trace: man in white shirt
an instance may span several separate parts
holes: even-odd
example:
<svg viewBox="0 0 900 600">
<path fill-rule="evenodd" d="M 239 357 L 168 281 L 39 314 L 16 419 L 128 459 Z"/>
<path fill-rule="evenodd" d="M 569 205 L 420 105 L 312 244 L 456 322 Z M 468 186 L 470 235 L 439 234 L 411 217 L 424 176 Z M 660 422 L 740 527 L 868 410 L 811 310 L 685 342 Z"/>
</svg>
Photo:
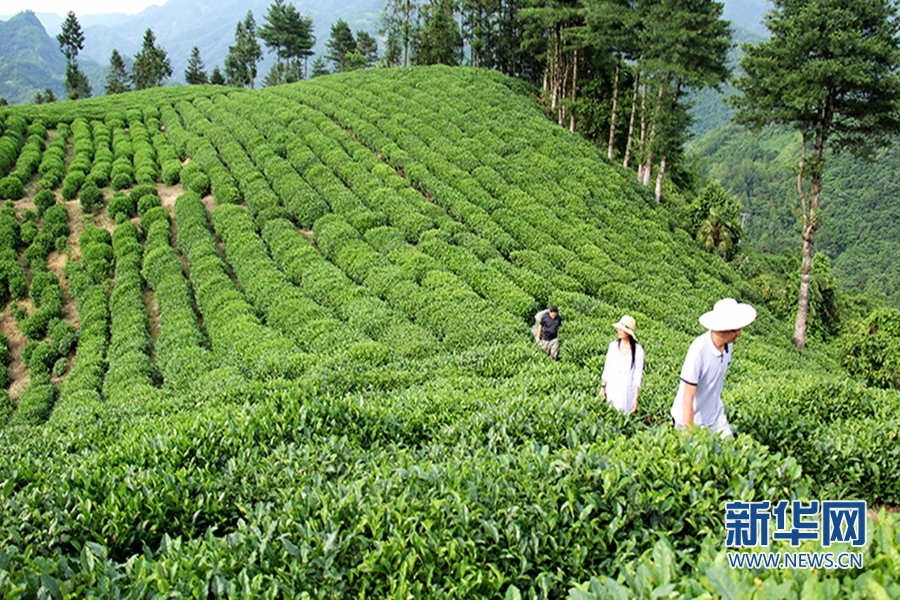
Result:
<svg viewBox="0 0 900 600">
<path fill-rule="evenodd" d="M 726 416 L 721 398 L 725 375 L 732 359 L 733 343 L 742 335 L 742 329 L 753 322 L 757 315 L 756 309 L 747 304 L 742 304 L 731 298 L 725 298 L 716 303 L 713 310 L 700 317 L 699 321 L 708 331 L 695 339 L 690 346 L 680 375 L 681 381 L 671 411 L 676 428 L 689 431 L 696 426 L 706 427 L 726 437 L 733 434 Z"/>
</svg>

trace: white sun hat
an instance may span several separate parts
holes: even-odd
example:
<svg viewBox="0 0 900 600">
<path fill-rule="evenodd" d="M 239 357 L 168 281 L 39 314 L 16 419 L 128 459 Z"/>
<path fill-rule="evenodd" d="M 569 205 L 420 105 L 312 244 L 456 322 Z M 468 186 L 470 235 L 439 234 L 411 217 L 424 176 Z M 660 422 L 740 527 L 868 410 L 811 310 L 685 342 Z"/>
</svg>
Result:
<svg viewBox="0 0 900 600">
<path fill-rule="evenodd" d="M 741 329 L 752 323 L 757 318 L 757 310 L 749 304 L 738 303 L 734 298 L 724 298 L 715 303 L 713 310 L 702 315 L 699 319 L 700 324 L 711 331 L 725 331 Z"/>
<path fill-rule="evenodd" d="M 617 323 L 613 324 L 613 327 L 619 330 L 623 331 L 627 333 L 633 337 L 635 337 L 634 330 L 636 326 L 636 321 L 632 316 L 628 315 L 624 315 Z"/>
</svg>

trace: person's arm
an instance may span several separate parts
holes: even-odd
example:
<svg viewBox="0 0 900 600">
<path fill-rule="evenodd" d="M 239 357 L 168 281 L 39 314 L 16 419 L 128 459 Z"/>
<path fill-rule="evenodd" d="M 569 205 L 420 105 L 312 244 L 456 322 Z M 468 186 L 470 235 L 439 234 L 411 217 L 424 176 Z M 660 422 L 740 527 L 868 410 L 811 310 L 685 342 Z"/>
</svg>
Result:
<svg viewBox="0 0 900 600">
<path fill-rule="evenodd" d="M 683 419 L 686 431 L 690 431 L 693 429 L 694 417 L 694 405 L 693 403 L 697 388 L 697 385 L 684 382 L 683 407 Z"/>
<path fill-rule="evenodd" d="M 644 352 L 642 346 L 638 345 L 635 359 L 633 384 L 634 390 L 634 400 L 631 412 L 633 413 L 637 410 L 638 400 L 642 383 L 642 379 L 644 364 Z"/>
<path fill-rule="evenodd" d="M 601 383 L 600 396 L 606 400 L 606 387 L 608 383 L 609 372 L 609 368 L 611 361 L 612 345 L 610 345 L 607 350 L 607 351 L 604 363 L 604 367 L 601 376 Z"/>
<path fill-rule="evenodd" d="M 539 342 L 542 338 L 542 332 L 543 328 L 542 324 L 539 324 L 537 330 L 537 334 L 536 338 Z"/>
</svg>

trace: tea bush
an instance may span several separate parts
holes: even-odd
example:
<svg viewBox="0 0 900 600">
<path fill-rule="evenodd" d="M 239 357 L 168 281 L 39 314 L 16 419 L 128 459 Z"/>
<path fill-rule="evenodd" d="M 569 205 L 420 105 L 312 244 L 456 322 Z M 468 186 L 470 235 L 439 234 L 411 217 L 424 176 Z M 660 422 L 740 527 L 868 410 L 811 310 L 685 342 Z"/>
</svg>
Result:
<svg viewBox="0 0 900 600">
<path fill-rule="evenodd" d="M 185 85 L 80 101 L 71 107 L 23 106 L 0 111 L 4 127 L 1 148 L 15 150 L 9 168 L 31 169 L 38 142 L 50 143 L 38 165 L 38 189 L 64 196 L 95 186 L 108 168 L 112 187 L 137 187 L 110 200 L 113 233 L 89 223 L 69 253 L 62 282 L 47 267 L 52 249 L 66 250 L 69 228 L 66 206 L 46 204 L 41 215 L 17 214 L 12 202 L 0 211 L 0 291 L 32 300 L 9 308 L 35 335 L 21 354 L 33 377 L 18 406 L 0 392 L 0 593 L 10 597 L 167 595 L 273 597 L 561 597 L 565 595 L 738 596 L 758 588 L 769 594 L 831 593 L 894 592 L 891 530 L 881 528 L 867 550 L 866 573 L 721 573 L 723 506 L 729 500 L 860 498 L 872 504 L 897 502 L 897 393 L 847 379 L 830 351 L 792 349 L 789 328 L 763 308 L 737 345 L 723 399 L 737 436 L 724 441 L 703 431 L 688 437 L 671 429 L 668 415 L 685 349 L 703 330 L 696 319 L 724 295 L 758 304 L 761 297 L 719 258 L 702 253 L 646 190 L 592 146 L 547 121 L 532 99 L 500 74 L 465 67 L 365 70 L 260 90 Z M 604 350 L 615 335 L 612 325 L 626 312 L 635 316 L 647 359 L 639 412 L 630 418 L 615 413 L 598 395 Z M 553 303 L 562 307 L 561 362 L 549 361 L 530 337 L 534 311 Z M 76 300 L 78 330 L 56 314 L 42 324 L 33 316 L 68 297 Z M 172 213 L 159 205 L 156 178 L 186 186 Z M 51 185 L 71 140 L 74 152 L 66 179 Z M 217 208 L 200 201 L 210 191 Z"/>
</svg>

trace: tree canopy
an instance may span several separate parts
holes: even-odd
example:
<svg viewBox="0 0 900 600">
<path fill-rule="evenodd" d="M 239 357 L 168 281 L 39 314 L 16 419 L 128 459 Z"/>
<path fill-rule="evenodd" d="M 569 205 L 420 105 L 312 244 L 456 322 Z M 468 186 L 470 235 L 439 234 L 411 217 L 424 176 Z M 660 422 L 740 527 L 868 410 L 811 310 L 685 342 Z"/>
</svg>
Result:
<svg viewBox="0 0 900 600">
<path fill-rule="evenodd" d="M 316 41 L 313 31 L 313 22 L 311 17 L 303 17 L 292 4 L 286 4 L 281 0 L 276 0 L 269 8 L 263 24 L 259 29 L 259 36 L 270 50 L 275 53 L 278 61 L 271 69 L 280 74 L 273 79 L 277 82 L 297 81 L 305 77 L 306 62 L 313 53 L 312 49 Z"/>
<path fill-rule="evenodd" d="M 743 94 L 732 99 L 738 109 L 736 120 L 755 129 L 771 124 L 786 126 L 800 133 L 801 145 L 797 173 L 797 187 L 801 211 L 802 262 L 794 342 L 799 347 L 805 346 L 816 230 L 821 226 L 820 200 L 823 189 L 823 176 L 828 149 L 848 150 L 857 155 L 869 155 L 873 149 L 890 141 L 900 130 L 900 116 L 897 111 L 900 100 L 900 47 L 896 6 L 889 0 L 865 0 L 849 3 L 838 0 L 775 0 L 773 10 L 766 15 L 766 24 L 773 36 L 767 41 L 744 45 L 745 54 L 739 63 L 744 73 L 734 84 Z"/>
<path fill-rule="evenodd" d="M 204 65 L 200 56 L 200 51 L 198 47 L 194 45 L 185 72 L 185 81 L 190 85 L 195 85 L 208 83 L 208 77 Z"/>
<path fill-rule="evenodd" d="M 248 11 L 244 20 L 237 24 L 235 34 L 235 44 L 229 47 L 229 52 L 225 62 L 225 76 L 229 85 L 236 87 L 254 87 L 257 74 L 257 65 L 262 59 L 262 51 L 257 38 L 257 28 L 252 12 Z"/>
<path fill-rule="evenodd" d="M 105 94 L 119 94 L 130 90 L 130 78 L 123 58 L 116 48 L 111 54 L 108 73 L 106 79 L 106 85 L 104 91 Z"/>
<path fill-rule="evenodd" d="M 156 44 L 156 37 L 149 27 L 145 32 L 141 50 L 135 57 L 132 69 L 132 78 L 136 91 L 161 86 L 165 78 L 171 76 L 173 71 L 170 61 L 164 49 Z"/>
</svg>

